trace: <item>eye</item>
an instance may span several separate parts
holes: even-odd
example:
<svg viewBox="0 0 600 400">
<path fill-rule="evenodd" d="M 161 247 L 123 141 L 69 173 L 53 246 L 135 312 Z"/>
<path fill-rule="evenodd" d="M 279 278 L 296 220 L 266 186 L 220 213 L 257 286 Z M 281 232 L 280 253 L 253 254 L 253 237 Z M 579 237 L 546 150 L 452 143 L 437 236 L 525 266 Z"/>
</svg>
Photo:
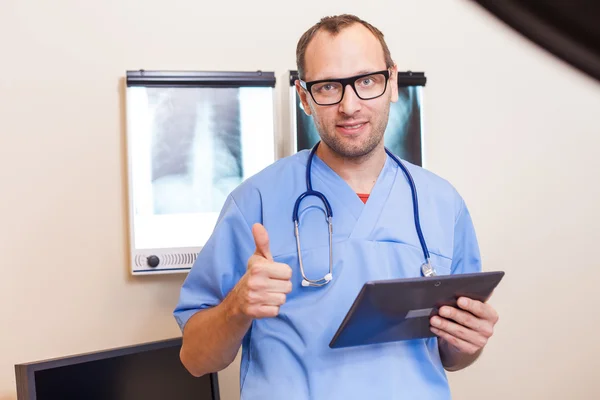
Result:
<svg viewBox="0 0 600 400">
<path fill-rule="evenodd" d="M 325 94 L 325 93 L 329 94 L 330 93 L 337 92 L 339 89 L 339 85 L 333 82 L 326 82 L 313 86 L 313 93 L 321 93 Z"/>
</svg>

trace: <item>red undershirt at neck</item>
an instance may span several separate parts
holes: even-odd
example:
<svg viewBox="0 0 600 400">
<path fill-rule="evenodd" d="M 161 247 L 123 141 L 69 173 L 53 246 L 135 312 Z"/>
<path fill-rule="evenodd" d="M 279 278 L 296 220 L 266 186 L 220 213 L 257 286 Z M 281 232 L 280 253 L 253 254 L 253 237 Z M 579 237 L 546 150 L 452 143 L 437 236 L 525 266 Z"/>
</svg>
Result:
<svg viewBox="0 0 600 400">
<path fill-rule="evenodd" d="M 369 196 L 369 194 L 365 194 L 357 193 L 357 194 L 362 201 L 366 204 L 367 200 Z"/>
</svg>

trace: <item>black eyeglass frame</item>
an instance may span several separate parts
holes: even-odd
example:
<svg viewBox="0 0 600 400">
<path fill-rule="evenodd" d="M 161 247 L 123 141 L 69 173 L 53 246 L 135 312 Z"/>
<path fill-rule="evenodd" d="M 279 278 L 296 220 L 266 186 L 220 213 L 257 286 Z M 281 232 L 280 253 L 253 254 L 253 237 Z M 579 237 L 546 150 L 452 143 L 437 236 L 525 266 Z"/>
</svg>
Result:
<svg viewBox="0 0 600 400">
<path fill-rule="evenodd" d="M 299 79 L 300 84 L 311 96 L 314 102 L 319 105 L 324 106 L 339 104 L 344 99 L 345 90 L 347 85 L 351 86 L 357 96 L 362 100 L 371 100 L 382 96 L 386 92 L 390 76 L 389 68 L 384 70 L 366 73 L 346 78 L 338 79 L 324 79 L 307 82 L 301 79 Z M 354 83 L 361 78 L 378 74 L 383 74 L 385 78 L 385 83 L 383 92 L 377 96 L 366 98 L 360 97 Z M 334 82 L 342 84 L 342 93 L 339 101 L 332 103 L 319 103 L 315 99 L 311 89 L 313 85 L 326 82 Z"/>
</svg>

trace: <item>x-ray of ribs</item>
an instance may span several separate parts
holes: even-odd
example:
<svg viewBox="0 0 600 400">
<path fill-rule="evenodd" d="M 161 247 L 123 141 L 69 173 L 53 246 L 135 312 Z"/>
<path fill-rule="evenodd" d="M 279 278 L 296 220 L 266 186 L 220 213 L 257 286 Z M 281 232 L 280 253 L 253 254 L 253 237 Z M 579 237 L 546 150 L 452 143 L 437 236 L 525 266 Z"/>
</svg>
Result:
<svg viewBox="0 0 600 400">
<path fill-rule="evenodd" d="M 154 124 L 153 149 L 153 178 L 155 213 L 215 212 L 219 210 L 230 191 L 241 182 L 242 172 L 238 90 L 229 88 L 214 89 L 202 88 L 168 89 L 161 97 L 156 113 Z"/>
</svg>

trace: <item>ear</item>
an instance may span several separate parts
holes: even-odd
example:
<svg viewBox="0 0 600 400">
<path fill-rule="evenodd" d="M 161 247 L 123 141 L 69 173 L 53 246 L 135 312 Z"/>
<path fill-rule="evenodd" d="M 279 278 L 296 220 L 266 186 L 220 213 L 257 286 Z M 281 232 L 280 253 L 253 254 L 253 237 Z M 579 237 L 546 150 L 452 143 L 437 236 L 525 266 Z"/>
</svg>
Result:
<svg viewBox="0 0 600 400">
<path fill-rule="evenodd" d="M 398 75 L 398 68 L 396 64 L 395 63 L 391 69 L 390 67 L 390 76 L 389 83 L 391 91 L 391 102 L 397 102 L 398 100 L 398 81 L 397 83 Z"/>
<path fill-rule="evenodd" d="M 300 84 L 299 80 L 295 80 L 295 86 L 300 99 L 301 100 L 304 112 L 308 115 L 311 115 L 312 112 L 309 103 L 308 94 L 305 90 Z"/>
</svg>

